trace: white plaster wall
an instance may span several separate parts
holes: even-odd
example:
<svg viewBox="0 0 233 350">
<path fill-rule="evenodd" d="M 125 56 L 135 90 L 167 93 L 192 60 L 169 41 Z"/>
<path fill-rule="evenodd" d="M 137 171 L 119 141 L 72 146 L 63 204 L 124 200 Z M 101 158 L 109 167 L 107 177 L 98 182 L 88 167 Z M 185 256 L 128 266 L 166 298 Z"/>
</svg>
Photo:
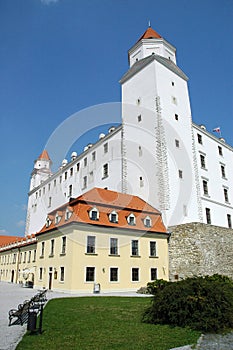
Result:
<svg viewBox="0 0 233 350">
<path fill-rule="evenodd" d="M 196 150 L 196 154 L 198 162 L 199 175 L 199 179 L 201 191 L 201 197 L 204 222 L 206 223 L 205 209 L 209 208 L 211 212 L 211 223 L 214 225 L 228 227 L 227 214 L 230 214 L 233 222 L 233 150 L 230 146 L 221 142 L 218 138 L 207 132 L 202 130 L 199 126 L 194 125 L 194 135 Z M 208 184 L 208 195 L 204 195 L 203 186 L 203 180 L 206 180 Z M 201 168 L 200 155 L 204 155 L 205 159 L 206 169 Z M 229 203 L 225 202 L 224 193 L 224 188 L 228 188 Z M 222 178 L 221 165 L 225 165 L 226 178 Z M 202 144 L 198 143 L 198 134 L 202 135 Z M 223 155 L 219 155 L 218 146 L 222 148 Z"/>
<path fill-rule="evenodd" d="M 70 162 L 63 168 L 53 175 L 52 177 L 45 181 L 39 186 L 29 193 L 26 230 L 27 234 L 38 232 L 43 226 L 45 222 L 47 214 L 65 203 L 69 201 L 69 186 L 72 185 L 72 198 L 74 198 L 94 187 L 106 188 L 114 190 L 121 191 L 121 170 L 122 166 L 121 159 L 121 130 L 119 130 L 110 135 L 108 135 L 79 156 L 76 160 Z M 108 164 L 109 176 L 103 179 L 103 165 L 107 163 Z M 83 177 L 87 175 L 87 187 L 83 188 Z M 103 145 L 108 142 L 108 152 L 104 153 Z M 92 152 L 96 151 L 96 160 L 92 162 Z M 87 156 L 87 166 L 84 166 L 84 160 Z M 73 175 L 70 177 L 70 169 L 73 168 Z M 49 199 L 51 196 L 51 204 L 49 207 Z M 80 164 L 78 172 L 77 170 L 77 164 Z M 65 172 L 67 172 L 67 179 L 65 179 Z M 89 176 L 91 172 L 93 172 L 93 176 Z M 54 184 L 54 180 L 56 180 L 56 187 Z M 60 175 L 62 180 L 60 181 Z"/>
</svg>

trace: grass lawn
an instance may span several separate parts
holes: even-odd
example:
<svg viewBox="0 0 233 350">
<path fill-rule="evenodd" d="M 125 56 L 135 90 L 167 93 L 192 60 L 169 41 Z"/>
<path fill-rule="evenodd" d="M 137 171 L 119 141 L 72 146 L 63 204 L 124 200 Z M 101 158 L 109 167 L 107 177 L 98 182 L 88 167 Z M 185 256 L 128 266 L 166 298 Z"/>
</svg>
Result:
<svg viewBox="0 0 233 350">
<path fill-rule="evenodd" d="M 63 350 L 67 349 L 72 350 L 108 350 L 120 349 L 131 350 L 165 350 L 183 345 L 196 343 L 196 342 L 201 333 L 182 328 L 147 324 L 141 322 L 141 316 L 143 311 L 150 303 L 150 298 L 136 297 L 81 297 L 77 298 L 66 298 L 56 299 L 49 301 L 45 308 L 43 316 L 43 335 L 32 335 L 26 334 L 18 346 L 16 350 L 49 350 Z"/>
</svg>

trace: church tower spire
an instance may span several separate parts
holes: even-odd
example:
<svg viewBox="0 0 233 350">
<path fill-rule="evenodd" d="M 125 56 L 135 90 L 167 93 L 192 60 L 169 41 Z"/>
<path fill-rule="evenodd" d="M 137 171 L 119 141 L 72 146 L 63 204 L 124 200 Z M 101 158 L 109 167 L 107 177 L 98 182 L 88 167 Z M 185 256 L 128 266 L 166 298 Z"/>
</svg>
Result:
<svg viewBox="0 0 233 350">
<path fill-rule="evenodd" d="M 149 25 L 147 29 L 141 36 L 134 45 L 128 52 L 129 62 L 130 68 L 136 62 L 140 61 L 142 59 L 154 54 L 164 57 L 170 60 L 176 64 L 176 48 L 169 43 L 157 32 L 151 27 L 149 21 Z"/>
</svg>

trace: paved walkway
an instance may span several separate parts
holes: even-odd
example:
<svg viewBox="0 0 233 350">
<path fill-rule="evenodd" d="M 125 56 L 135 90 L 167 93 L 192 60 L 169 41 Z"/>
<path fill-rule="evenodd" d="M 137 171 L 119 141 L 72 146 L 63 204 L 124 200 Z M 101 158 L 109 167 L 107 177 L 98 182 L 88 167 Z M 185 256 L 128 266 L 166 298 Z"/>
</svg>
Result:
<svg viewBox="0 0 233 350">
<path fill-rule="evenodd" d="M 31 297 L 37 293 L 36 289 L 23 288 L 19 285 L 4 282 L 0 282 L 0 350 L 14 350 L 16 346 L 26 331 L 26 325 L 22 326 L 16 326 L 8 327 L 8 313 L 10 309 L 15 308 L 25 300 L 31 299 Z M 201 350 L 233 350 L 233 332 L 224 336 L 207 334 L 200 338 L 196 349 Z M 47 298 L 50 299 L 61 297 L 89 296 L 93 296 L 93 293 L 79 294 L 74 294 L 48 291 Z M 114 293 L 95 294 L 95 296 L 130 296 L 134 297 L 143 296 L 149 296 L 147 295 L 132 293 L 118 292 Z M 194 348 L 190 346 L 183 346 L 185 347 L 176 348 L 176 350 L 194 350 Z"/>
</svg>

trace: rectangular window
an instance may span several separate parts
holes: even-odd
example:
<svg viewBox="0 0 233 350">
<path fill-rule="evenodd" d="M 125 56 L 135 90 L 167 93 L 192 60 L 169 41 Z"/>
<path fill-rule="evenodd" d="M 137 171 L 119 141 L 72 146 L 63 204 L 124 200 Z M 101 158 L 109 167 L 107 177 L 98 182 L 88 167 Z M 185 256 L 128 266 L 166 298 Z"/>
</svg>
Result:
<svg viewBox="0 0 233 350">
<path fill-rule="evenodd" d="M 132 268 L 132 281 L 137 281 L 135 282 L 139 281 L 139 268 Z"/>
<path fill-rule="evenodd" d="M 205 156 L 204 155 L 200 155 L 200 159 L 201 165 L 202 168 L 206 169 L 205 158 Z"/>
<path fill-rule="evenodd" d="M 72 185 L 69 185 L 69 197 L 72 197 Z"/>
<path fill-rule="evenodd" d="M 206 208 L 206 218 L 207 224 L 211 224 L 211 213 L 209 208 Z"/>
<path fill-rule="evenodd" d="M 67 174 L 67 170 L 64 174 L 64 179 L 67 180 L 68 172 Z"/>
<path fill-rule="evenodd" d="M 44 257 L 45 243 L 46 242 L 42 242 L 41 245 L 41 257 Z"/>
<path fill-rule="evenodd" d="M 50 243 L 50 256 L 53 256 L 54 254 L 54 242 L 55 242 L 53 238 Z"/>
<path fill-rule="evenodd" d="M 224 188 L 224 196 L 225 202 L 229 203 L 227 202 L 229 202 L 228 189 Z"/>
<path fill-rule="evenodd" d="M 108 151 L 108 143 L 106 143 L 103 145 L 104 149 L 104 153 L 107 153 Z"/>
<path fill-rule="evenodd" d="M 118 280 L 118 268 L 110 268 L 110 281 L 113 282 L 117 282 Z"/>
<path fill-rule="evenodd" d="M 178 114 L 175 114 L 175 119 L 177 122 L 179 118 Z"/>
<path fill-rule="evenodd" d="M 221 155 L 223 155 L 222 147 L 220 146 L 218 146 L 218 151 L 219 155 L 223 156 Z"/>
<path fill-rule="evenodd" d="M 88 157 L 84 158 L 84 167 L 88 166 L 87 165 L 87 158 Z"/>
<path fill-rule="evenodd" d="M 221 172 L 222 178 L 226 178 L 225 166 L 223 165 L 221 165 Z"/>
<path fill-rule="evenodd" d="M 143 178 L 141 175 L 139 178 L 139 183 L 140 187 L 143 187 L 144 185 Z"/>
<path fill-rule="evenodd" d="M 139 155 L 141 158 L 142 154 L 142 147 L 140 145 L 138 148 Z"/>
<path fill-rule="evenodd" d="M 94 174 L 92 170 L 89 175 L 89 183 L 92 183 L 94 180 Z"/>
<path fill-rule="evenodd" d="M 34 251 L 33 262 L 37 261 L 36 260 L 36 248 Z"/>
<path fill-rule="evenodd" d="M 177 98 L 173 96 L 172 97 L 172 103 L 176 105 L 177 105 Z"/>
<path fill-rule="evenodd" d="M 45 187 L 43 187 L 43 194 L 45 194 Z"/>
<path fill-rule="evenodd" d="M 197 135 L 198 143 L 201 144 L 203 144 L 202 137 L 202 135 L 198 134 Z"/>
<path fill-rule="evenodd" d="M 151 281 L 153 281 L 157 279 L 157 268 L 151 268 Z"/>
<path fill-rule="evenodd" d="M 83 179 L 83 188 L 84 190 L 87 186 L 87 176 L 84 176 Z"/>
<path fill-rule="evenodd" d="M 64 267 L 60 267 L 60 281 L 63 282 L 64 282 Z"/>
<path fill-rule="evenodd" d="M 70 176 L 73 176 L 73 168 L 70 168 Z"/>
<path fill-rule="evenodd" d="M 77 172 L 79 172 L 80 167 L 80 163 L 77 163 L 76 170 L 77 168 Z"/>
<path fill-rule="evenodd" d="M 116 238 L 110 238 L 110 255 L 118 255 L 118 239 Z"/>
<path fill-rule="evenodd" d="M 86 267 L 86 282 L 94 282 L 95 280 L 95 267 Z"/>
<path fill-rule="evenodd" d="M 66 237 L 64 237 L 66 236 L 62 237 L 62 243 L 61 250 L 61 254 L 65 254 L 66 252 Z"/>
<path fill-rule="evenodd" d="M 142 120 L 142 119 L 141 115 L 138 115 L 138 122 L 141 122 Z"/>
<path fill-rule="evenodd" d="M 60 175 L 59 180 L 60 183 L 62 183 L 62 175 Z"/>
<path fill-rule="evenodd" d="M 203 180 L 203 191 L 204 195 L 208 195 L 208 182 L 205 180 Z"/>
<path fill-rule="evenodd" d="M 152 257 L 156 257 L 156 252 L 157 254 L 156 249 L 156 242 L 155 241 L 151 241 L 150 244 L 150 256 Z"/>
<path fill-rule="evenodd" d="M 29 251 L 28 254 L 28 263 L 32 262 L 31 261 L 31 251 Z"/>
<path fill-rule="evenodd" d="M 54 187 L 56 187 L 56 179 L 54 179 Z"/>
<path fill-rule="evenodd" d="M 103 178 L 109 177 L 108 176 L 108 164 L 107 163 L 103 165 Z"/>
<path fill-rule="evenodd" d="M 183 171 L 181 170 L 178 171 L 179 178 L 183 178 Z"/>
<path fill-rule="evenodd" d="M 95 161 L 96 159 L 96 152 L 92 152 L 92 161 Z"/>
<path fill-rule="evenodd" d="M 87 246 L 86 253 L 93 254 L 95 253 L 95 243 L 96 237 L 94 236 L 88 236 L 87 239 Z"/>
<path fill-rule="evenodd" d="M 51 188 L 51 184 L 48 184 L 48 190 L 49 192 Z"/>
<path fill-rule="evenodd" d="M 231 215 L 229 214 L 227 214 L 227 220 L 229 229 L 230 228 L 232 228 L 232 224 Z"/>
<path fill-rule="evenodd" d="M 26 252 L 24 252 L 24 259 L 23 261 L 25 264 L 26 260 Z M 9 255 L 8 257 L 8 264 L 9 262 Z"/>
<path fill-rule="evenodd" d="M 179 140 L 175 139 L 175 145 L 178 149 L 180 146 Z"/>
<path fill-rule="evenodd" d="M 44 268 L 40 267 L 39 272 L 39 280 L 42 280 L 43 276 L 43 269 Z"/>
<path fill-rule="evenodd" d="M 49 207 L 51 207 L 52 199 L 52 197 L 49 197 L 48 206 Z"/>
<path fill-rule="evenodd" d="M 132 240 L 131 245 L 131 255 L 134 256 L 138 256 L 139 254 L 139 249 L 138 240 Z"/>
</svg>

